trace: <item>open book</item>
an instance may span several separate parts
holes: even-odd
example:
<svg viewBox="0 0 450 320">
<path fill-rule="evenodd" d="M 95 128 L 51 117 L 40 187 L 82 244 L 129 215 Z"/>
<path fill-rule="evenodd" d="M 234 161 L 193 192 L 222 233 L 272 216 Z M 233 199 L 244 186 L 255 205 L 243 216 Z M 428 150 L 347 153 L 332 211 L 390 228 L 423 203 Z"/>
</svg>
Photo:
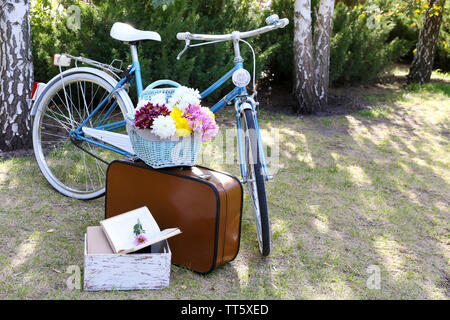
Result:
<svg viewBox="0 0 450 320">
<path fill-rule="evenodd" d="M 143 207 L 100 221 L 100 223 L 114 253 L 128 253 L 137 251 L 150 245 L 161 241 L 181 233 L 180 228 L 171 228 L 161 231 L 152 215 L 147 207 Z"/>
</svg>

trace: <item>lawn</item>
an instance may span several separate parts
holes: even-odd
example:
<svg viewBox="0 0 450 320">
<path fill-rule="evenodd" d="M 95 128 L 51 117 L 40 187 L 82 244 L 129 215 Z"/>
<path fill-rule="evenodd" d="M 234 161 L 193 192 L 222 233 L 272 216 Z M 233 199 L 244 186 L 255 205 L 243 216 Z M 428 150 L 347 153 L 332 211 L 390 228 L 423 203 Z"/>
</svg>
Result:
<svg viewBox="0 0 450 320">
<path fill-rule="evenodd" d="M 66 283 L 71 274 L 65 272 L 72 264 L 83 270 L 83 240 L 87 225 L 97 225 L 104 216 L 104 198 L 88 201 L 80 201 L 64 197 L 53 190 L 41 174 L 33 157 L 0 159 L 0 299 L 450 299 L 450 229 L 449 225 L 450 173 L 450 75 L 434 73 L 432 83 L 422 86 L 406 86 L 395 78 L 375 85 L 335 89 L 336 94 L 351 93 L 355 101 L 364 101 L 365 107 L 352 112 L 329 116 L 297 116 L 281 111 L 262 110 L 259 115 L 264 141 L 268 144 L 271 158 L 279 152 L 278 165 L 271 168 L 275 176 L 267 185 L 272 233 L 272 252 L 266 259 L 259 254 L 249 197 L 245 195 L 240 252 L 235 260 L 204 277 L 183 268 L 172 266 L 170 287 L 156 291 L 123 291 L 91 293 L 69 288 Z M 220 162 L 221 145 L 217 139 L 203 147 L 203 164 L 239 175 L 238 165 Z M 217 117 L 223 129 L 231 128 L 233 114 L 229 112 Z M 373 275 L 379 275 L 379 286 L 373 284 Z"/>
</svg>

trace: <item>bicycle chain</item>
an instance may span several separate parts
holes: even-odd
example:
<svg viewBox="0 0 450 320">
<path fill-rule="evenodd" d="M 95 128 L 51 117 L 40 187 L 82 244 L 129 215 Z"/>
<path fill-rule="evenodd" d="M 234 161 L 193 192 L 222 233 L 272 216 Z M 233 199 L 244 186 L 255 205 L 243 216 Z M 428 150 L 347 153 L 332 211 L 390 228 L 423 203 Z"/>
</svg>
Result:
<svg viewBox="0 0 450 320">
<path fill-rule="evenodd" d="M 96 159 L 106 164 L 107 165 L 109 165 L 109 163 L 95 155 L 91 152 L 87 150 L 82 147 L 76 142 L 79 142 L 73 139 L 71 139 L 71 142 L 78 148 L 87 153 Z"/>
</svg>

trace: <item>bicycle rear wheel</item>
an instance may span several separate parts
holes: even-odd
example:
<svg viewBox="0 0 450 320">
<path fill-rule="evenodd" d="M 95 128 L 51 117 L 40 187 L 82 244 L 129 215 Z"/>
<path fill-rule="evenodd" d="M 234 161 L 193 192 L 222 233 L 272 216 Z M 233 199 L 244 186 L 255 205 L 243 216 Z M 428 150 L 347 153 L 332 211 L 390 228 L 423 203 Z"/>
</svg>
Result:
<svg viewBox="0 0 450 320">
<path fill-rule="evenodd" d="M 44 92 L 33 123 L 33 143 L 35 156 L 41 171 L 50 184 L 58 191 L 66 196 L 81 199 L 92 199 L 103 195 L 105 191 L 105 177 L 107 166 L 110 162 L 124 156 L 117 153 L 91 143 L 75 138 L 69 134 L 80 125 L 108 95 L 114 89 L 111 83 L 99 75 L 89 73 L 75 72 L 64 77 L 64 81 L 60 80 L 53 83 Z M 127 110 L 123 100 L 118 94 L 110 97 L 99 111 L 92 118 L 85 127 L 95 128 L 99 124 L 106 124 L 124 120 Z M 126 134 L 126 129 L 122 127 L 110 131 Z"/>
<path fill-rule="evenodd" d="M 246 183 L 253 208 L 257 234 L 257 238 L 260 251 L 263 256 L 269 255 L 270 251 L 270 226 L 265 188 L 265 182 L 259 149 L 258 134 L 255 127 L 255 123 L 252 110 L 246 108 L 241 115 L 241 127 L 244 131 L 244 148 L 246 164 Z"/>
</svg>

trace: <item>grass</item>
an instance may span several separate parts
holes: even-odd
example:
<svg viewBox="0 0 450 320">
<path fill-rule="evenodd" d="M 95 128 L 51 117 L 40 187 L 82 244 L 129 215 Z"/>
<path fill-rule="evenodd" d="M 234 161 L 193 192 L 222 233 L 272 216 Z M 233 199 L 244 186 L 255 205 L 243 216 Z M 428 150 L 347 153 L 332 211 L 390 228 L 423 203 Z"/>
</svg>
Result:
<svg viewBox="0 0 450 320">
<path fill-rule="evenodd" d="M 83 237 L 87 226 L 96 225 L 104 216 L 104 199 L 79 201 L 62 196 L 53 190 L 44 179 L 32 157 L 0 160 L 0 298 L 5 299 L 448 299 L 450 295 L 449 205 L 450 185 L 449 100 L 450 77 L 438 73 L 439 81 L 423 86 L 403 86 L 397 83 L 371 87 L 355 93 L 367 98 L 372 107 L 351 114 L 328 117 L 298 117 L 281 113 L 261 111 L 260 118 L 264 141 L 271 145 L 271 154 L 280 154 L 274 180 L 267 184 L 272 234 L 272 253 L 264 259 L 259 253 L 249 198 L 245 196 L 240 253 L 236 259 L 205 277 L 172 265 L 171 283 L 168 288 L 156 291 L 102 292 L 91 293 L 68 289 L 66 282 L 71 275 L 65 272 L 69 266 L 76 265 L 83 269 Z M 237 164 L 223 164 L 220 158 L 222 147 L 217 140 L 204 146 L 204 164 L 239 175 Z M 380 289 L 372 289 L 367 286 L 372 265 L 380 269 Z M 219 117 L 223 129 L 231 126 L 224 118 L 233 119 L 230 113 Z"/>
</svg>

